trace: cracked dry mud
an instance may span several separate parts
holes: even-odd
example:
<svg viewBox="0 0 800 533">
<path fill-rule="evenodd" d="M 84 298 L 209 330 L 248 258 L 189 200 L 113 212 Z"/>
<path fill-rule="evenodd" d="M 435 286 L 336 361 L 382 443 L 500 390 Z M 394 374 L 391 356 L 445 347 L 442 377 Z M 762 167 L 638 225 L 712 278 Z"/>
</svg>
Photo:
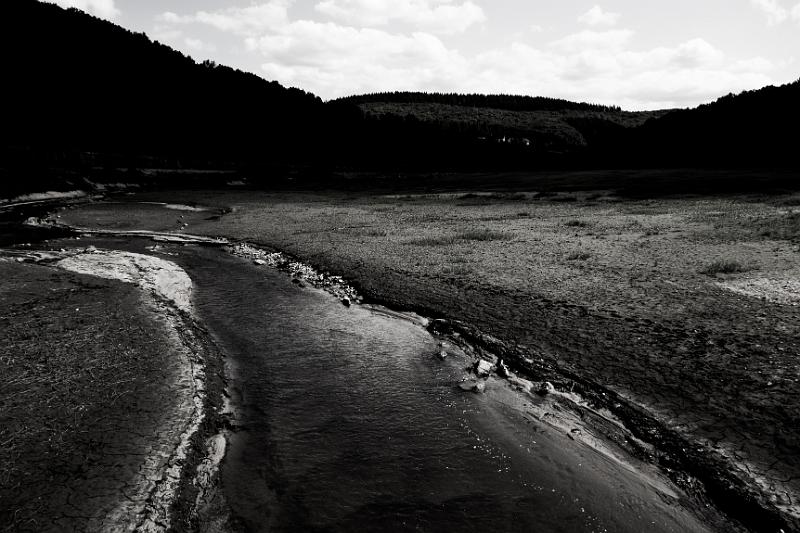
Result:
<svg viewBox="0 0 800 533">
<path fill-rule="evenodd" d="M 0 531 L 122 531 L 162 525 L 169 510 L 155 501 L 156 489 L 165 482 L 165 472 L 176 460 L 175 451 L 196 407 L 194 401 L 197 386 L 190 370 L 192 356 L 180 334 L 181 318 L 172 308 L 131 284 L 64 271 L 50 266 L 4 261 L 0 265 L 0 339 L 3 345 L 0 374 Z"/>
</svg>

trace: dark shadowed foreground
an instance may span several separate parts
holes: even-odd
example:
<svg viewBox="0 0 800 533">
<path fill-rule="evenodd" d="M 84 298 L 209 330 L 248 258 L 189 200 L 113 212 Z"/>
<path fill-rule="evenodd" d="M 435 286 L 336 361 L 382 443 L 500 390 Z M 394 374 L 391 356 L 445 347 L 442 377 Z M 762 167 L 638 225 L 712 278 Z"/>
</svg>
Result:
<svg viewBox="0 0 800 533">
<path fill-rule="evenodd" d="M 192 377 L 185 374 L 186 355 L 165 308 L 158 306 L 133 285 L 36 265 L 0 260 L 0 338 L 3 348 L 0 360 L 0 526 L 5 531 L 96 531 L 136 525 L 145 518 L 140 515 L 176 445 L 192 404 Z"/>
</svg>

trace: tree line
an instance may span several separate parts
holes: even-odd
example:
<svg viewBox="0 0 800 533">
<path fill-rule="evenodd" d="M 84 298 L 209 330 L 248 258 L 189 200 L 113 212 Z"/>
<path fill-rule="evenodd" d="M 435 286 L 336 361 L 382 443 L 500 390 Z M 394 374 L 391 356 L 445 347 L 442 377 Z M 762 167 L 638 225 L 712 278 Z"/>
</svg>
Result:
<svg viewBox="0 0 800 533">
<path fill-rule="evenodd" d="M 428 92 L 398 92 L 380 92 L 357 95 L 340 98 L 335 101 L 357 104 L 386 102 L 414 104 L 427 103 L 479 108 L 489 108 L 513 111 L 554 111 L 571 110 L 601 112 L 621 112 L 621 107 L 571 101 L 548 97 L 505 94 L 471 94 Z"/>
<path fill-rule="evenodd" d="M 141 165 L 275 169 L 303 168 L 322 174 L 329 169 L 398 170 L 426 170 L 529 169 L 559 167 L 729 166 L 733 165 L 794 166 L 800 119 L 800 82 L 727 96 L 695 109 L 673 111 L 636 126 L 616 118 L 627 114 L 616 107 L 529 96 L 410 92 L 376 93 L 324 102 L 314 94 L 208 61 L 201 63 L 147 37 L 78 11 L 32 0 L 17 0 L 3 5 L 4 21 L 0 42 L 8 53 L 4 66 L 4 109 L 0 135 L 0 180 L 14 179 L 20 168 L 38 164 L 97 164 L 97 159 Z M 561 111 L 562 123 L 542 121 L 521 129 L 509 124 L 464 123 L 444 113 L 429 121 L 404 113 L 374 115 L 363 111 L 358 103 L 383 102 L 424 103 L 515 111 Z"/>
</svg>

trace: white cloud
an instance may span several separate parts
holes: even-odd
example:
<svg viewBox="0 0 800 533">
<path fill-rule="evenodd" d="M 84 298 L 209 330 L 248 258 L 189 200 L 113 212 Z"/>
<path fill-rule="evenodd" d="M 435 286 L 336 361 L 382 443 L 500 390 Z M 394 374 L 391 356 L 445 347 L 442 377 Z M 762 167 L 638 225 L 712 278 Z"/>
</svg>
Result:
<svg viewBox="0 0 800 533">
<path fill-rule="evenodd" d="M 66 8 L 74 7 L 82 10 L 102 18 L 113 19 L 121 13 L 115 6 L 114 0 L 48 0 L 51 2 Z"/>
<path fill-rule="evenodd" d="M 624 48 L 629 42 L 634 34 L 632 30 L 626 30 L 622 29 L 599 32 L 587 30 L 572 34 L 550 43 L 551 47 L 567 52 L 571 52 L 595 49 L 607 49 L 618 50 Z"/>
<path fill-rule="evenodd" d="M 598 5 L 596 5 L 578 18 L 578 22 L 591 26 L 611 26 L 615 25 L 620 17 L 620 14 L 605 11 Z"/>
<path fill-rule="evenodd" d="M 462 78 L 467 68 L 467 60 L 457 52 L 449 49 L 435 35 L 419 32 L 410 35 L 394 34 L 375 29 L 346 27 L 335 24 L 301 20 L 292 23 L 279 34 L 267 35 L 246 41 L 249 48 L 260 53 L 264 60 L 262 68 L 265 75 L 276 78 L 287 84 L 307 88 L 324 96 L 340 95 L 346 93 L 385 90 L 398 90 L 419 88 L 444 89 L 450 80 Z"/>
<path fill-rule="evenodd" d="M 180 45 L 178 42 L 183 35 L 182 31 L 177 29 L 163 26 L 160 26 L 155 28 L 153 32 L 151 32 L 151 38 L 164 44 L 173 44 L 179 47 Z"/>
<path fill-rule="evenodd" d="M 714 47 L 709 43 L 703 39 L 695 38 L 679 45 L 674 51 L 670 60 L 671 64 L 677 67 L 684 68 L 698 68 L 714 66 L 720 66 L 723 62 L 725 57 L 724 53 Z"/>
<path fill-rule="evenodd" d="M 795 22 L 799 22 L 800 24 L 800 3 L 799 3 L 793 7 L 791 11 L 791 17 Z"/>
<path fill-rule="evenodd" d="M 207 43 L 199 39 L 188 37 L 183 40 L 188 48 L 196 52 L 212 52 L 216 51 L 216 48 L 213 44 Z"/>
<path fill-rule="evenodd" d="M 465 83 L 467 89 L 482 92 L 510 92 L 554 96 L 570 99 L 620 105 L 629 109 L 645 109 L 686 106 L 713 99 L 728 92 L 760 87 L 772 82 L 769 75 L 775 66 L 761 57 L 748 61 L 728 61 L 723 53 L 702 39 L 693 39 L 673 46 L 641 50 L 633 50 L 628 37 L 607 38 L 606 47 L 588 46 L 567 48 L 551 46 L 542 49 L 518 43 L 506 48 L 492 50 L 480 55 L 470 66 L 471 76 Z M 567 38 L 560 40 L 575 43 L 576 39 Z"/>
<path fill-rule="evenodd" d="M 173 12 L 164 12 L 156 16 L 156 20 L 159 22 L 171 24 L 177 24 L 181 23 L 190 22 L 194 19 L 190 16 L 181 16 Z"/>
<path fill-rule="evenodd" d="M 563 51 L 552 47 L 542 50 L 526 45 L 516 44 L 506 49 L 498 49 L 481 54 L 473 66 L 473 75 L 468 85 L 470 90 L 481 92 L 510 92 L 555 96 L 570 99 L 620 105 L 628 109 L 643 109 L 681 107 L 711 100 L 729 92 L 755 88 L 771 83 L 770 73 L 775 66 L 760 57 L 749 62 L 727 62 L 723 53 L 704 41 L 695 39 L 670 47 L 663 47 L 640 51 L 610 48 Z"/>
<path fill-rule="evenodd" d="M 179 15 L 172 12 L 165 12 L 157 16 L 156 20 L 161 23 L 174 24 L 182 24 L 199 23 L 211 26 L 221 31 L 248 36 L 257 35 L 267 31 L 279 29 L 289 23 L 287 11 L 292 0 L 273 0 L 269 2 L 243 7 L 233 7 L 210 12 L 206 11 L 199 11 L 191 15 Z"/>
<path fill-rule="evenodd" d="M 751 0 L 752 4 L 763 12 L 767 17 L 767 21 L 769 25 L 775 25 L 783 22 L 789 17 L 789 12 L 776 0 Z"/>
<path fill-rule="evenodd" d="M 384 26 L 392 22 L 406 23 L 418 30 L 447 34 L 463 32 L 471 26 L 486 21 L 482 8 L 469 0 L 457 5 L 453 0 L 323 0 L 314 6 L 317 11 L 346 24 L 364 27 L 377 26 Z"/>
<path fill-rule="evenodd" d="M 288 15 L 289 0 L 274 0 L 260 5 L 184 15 L 165 13 L 159 17 L 161 32 L 173 31 L 187 24 L 201 24 L 214 27 L 238 39 L 252 64 L 260 65 L 262 75 L 287 85 L 301 87 L 328 99 L 348 94 L 392 90 L 412 90 L 511 93 L 548 96 L 618 105 L 631 109 L 685 106 L 712 99 L 728 92 L 754 88 L 776 82 L 771 77 L 777 66 L 764 58 L 730 58 L 706 40 L 698 38 L 662 47 L 640 49 L 635 46 L 635 33 L 630 29 L 583 30 L 538 47 L 523 43 L 524 34 L 511 43 L 476 54 L 465 54 L 447 45 L 447 41 L 430 31 L 401 32 L 384 27 L 357 27 L 332 21 L 292 20 Z M 187 40 L 179 33 L 181 46 L 199 48 L 203 43 Z"/>
</svg>

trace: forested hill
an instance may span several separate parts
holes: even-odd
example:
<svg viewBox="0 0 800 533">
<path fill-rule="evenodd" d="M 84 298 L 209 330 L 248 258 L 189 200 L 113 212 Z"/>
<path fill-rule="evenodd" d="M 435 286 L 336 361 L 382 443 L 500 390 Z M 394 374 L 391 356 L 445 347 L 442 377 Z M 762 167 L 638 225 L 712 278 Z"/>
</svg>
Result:
<svg viewBox="0 0 800 533">
<path fill-rule="evenodd" d="M 536 96 L 496 94 L 470 94 L 427 92 L 381 92 L 350 96 L 337 99 L 336 101 L 358 104 L 388 103 L 403 104 L 442 104 L 452 106 L 479 108 L 489 108 L 512 111 L 553 111 L 568 110 L 598 112 L 617 112 L 622 110 L 617 106 L 607 106 L 595 104 L 574 102 L 561 99 Z"/>
<path fill-rule="evenodd" d="M 635 131 L 635 143 L 639 148 L 642 160 L 652 164 L 752 165 L 765 166 L 776 165 L 798 167 L 797 149 L 800 144 L 800 80 L 780 86 L 768 86 L 760 89 L 724 96 L 711 103 L 692 109 L 675 111 L 655 120 L 649 121 Z"/>
<path fill-rule="evenodd" d="M 522 147 L 529 152 L 530 159 L 538 162 L 569 158 L 574 162 L 582 162 L 586 153 L 596 145 L 607 146 L 607 141 L 618 138 L 625 130 L 639 126 L 652 118 L 657 118 L 667 114 L 669 110 L 638 112 L 623 111 L 619 107 L 575 102 L 552 98 L 512 95 L 491 95 L 445 93 L 395 92 L 370 94 L 342 98 L 333 102 L 355 104 L 369 117 L 378 120 L 405 118 L 454 134 L 466 135 L 474 139 L 482 139 L 484 143 L 497 143 Z"/>
<path fill-rule="evenodd" d="M 80 11 L 33 0 L 15 0 L 4 3 L 0 39 L 5 54 L 2 140 L 5 147 L 48 147 L 70 150 L 181 155 L 196 158 L 236 158 L 256 152 L 284 157 L 301 132 L 309 131 L 306 122 L 319 119 L 322 100 L 299 89 L 289 89 L 256 76 L 209 62 L 198 63 L 171 48 Z"/>
<path fill-rule="evenodd" d="M 439 170 L 467 171 L 582 167 L 723 166 L 799 166 L 795 154 L 800 141 L 800 82 L 727 96 L 693 110 L 628 112 L 616 107 L 529 96 L 421 93 L 396 92 L 349 97 L 326 103 L 313 94 L 210 62 L 200 63 L 148 38 L 82 12 L 32 0 L 5 2 L 0 29 L 0 45 L 5 52 L 2 121 L 0 125 L 0 187 L 31 188 L 19 178 L 21 168 L 34 177 L 46 166 L 61 168 L 79 163 L 82 171 L 91 167 L 141 167 L 145 165 L 173 167 L 257 169 L 262 177 L 299 169 L 320 177 L 328 170 L 420 171 Z"/>
</svg>

